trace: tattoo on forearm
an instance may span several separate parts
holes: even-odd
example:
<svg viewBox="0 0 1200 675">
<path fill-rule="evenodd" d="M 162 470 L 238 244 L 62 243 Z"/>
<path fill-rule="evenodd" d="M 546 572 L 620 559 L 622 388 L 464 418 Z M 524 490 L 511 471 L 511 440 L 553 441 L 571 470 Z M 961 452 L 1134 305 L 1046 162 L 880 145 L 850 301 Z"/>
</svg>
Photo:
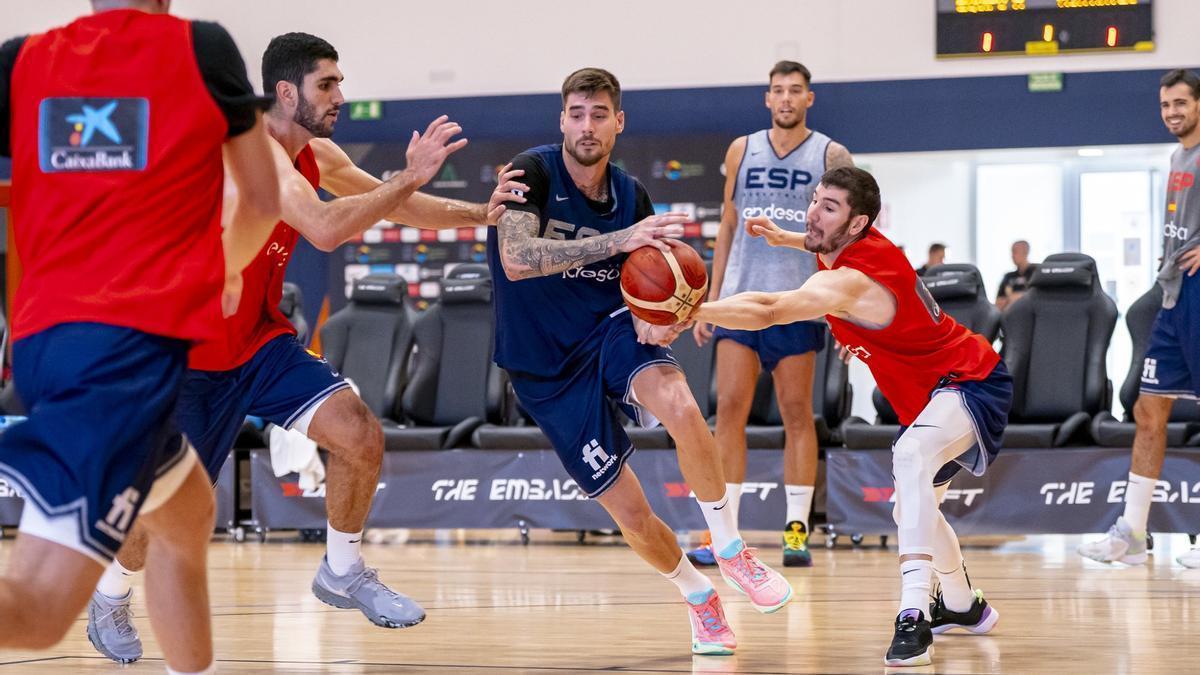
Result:
<svg viewBox="0 0 1200 675">
<path fill-rule="evenodd" d="M 501 257 L 510 275 L 521 279 L 554 274 L 602 260 L 617 253 L 621 245 L 634 234 L 631 228 L 608 234 L 567 241 L 554 240 L 538 237 L 541 222 L 536 214 L 522 211 L 508 211 L 500 219 L 497 228 Z"/>
</svg>

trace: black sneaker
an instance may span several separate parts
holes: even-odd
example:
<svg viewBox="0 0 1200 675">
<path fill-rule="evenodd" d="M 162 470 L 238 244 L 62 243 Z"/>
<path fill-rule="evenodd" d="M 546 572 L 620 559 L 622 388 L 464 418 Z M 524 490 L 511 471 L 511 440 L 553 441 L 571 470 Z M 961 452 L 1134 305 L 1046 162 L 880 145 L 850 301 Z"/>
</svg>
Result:
<svg viewBox="0 0 1200 675">
<path fill-rule="evenodd" d="M 976 590 L 974 600 L 968 611 L 964 612 L 955 612 L 946 608 L 941 591 L 937 595 L 935 601 L 930 604 L 930 623 L 933 634 L 940 634 L 955 628 L 965 630 L 975 634 L 983 634 L 988 632 L 997 624 L 1000 614 L 986 602 L 981 591 Z"/>
<path fill-rule="evenodd" d="M 931 664 L 933 648 L 933 635 L 929 623 L 920 610 L 906 609 L 897 616 L 894 637 L 885 657 L 885 666 L 915 666 Z"/>
</svg>

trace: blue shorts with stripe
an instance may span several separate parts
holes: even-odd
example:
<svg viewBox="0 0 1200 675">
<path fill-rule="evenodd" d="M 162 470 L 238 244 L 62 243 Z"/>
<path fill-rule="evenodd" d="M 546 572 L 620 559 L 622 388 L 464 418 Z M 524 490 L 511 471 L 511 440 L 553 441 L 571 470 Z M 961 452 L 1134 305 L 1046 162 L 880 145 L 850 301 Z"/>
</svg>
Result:
<svg viewBox="0 0 1200 675">
<path fill-rule="evenodd" d="M 290 428 L 299 419 L 337 391 L 349 387 L 349 383 L 332 369 L 326 361 L 308 351 L 292 334 L 285 334 L 268 341 L 247 363 L 228 371 L 188 370 L 178 408 L 178 419 L 181 428 L 195 447 L 211 478 L 215 482 L 247 415 L 253 415 L 284 428 Z"/>
<path fill-rule="evenodd" d="M 1200 275 L 1190 277 L 1185 274 L 1182 280 L 1180 295 L 1174 307 L 1160 310 L 1153 325 L 1148 348 L 1144 359 L 1140 390 L 1145 393 L 1175 398 L 1200 399 Z"/>
<path fill-rule="evenodd" d="M 510 371 L 512 384 L 520 404 L 550 440 L 568 474 L 590 498 L 597 497 L 613 484 L 634 449 L 617 413 L 618 408 L 641 426 L 654 426 L 659 422 L 636 402 L 632 389 L 633 378 L 644 369 L 658 364 L 679 368 L 669 348 L 639 344 L 629 312 L 622 309 L 605 319 L 573 353 L 575 358 L 554 378 L 535 377 Z"/>
<path fill-rule="evenodd" d="M 0 475 L 19 489 L 25 499 L 20 530 L 76 550 L 104 565 L 111 561 L 144 505 L 155 481 L 187 458 L 187 449 L 176 425 L 175 410 L 186 370 L 188 343 L 123 327 L 94 323 L 64 323 L 23 338 L 13 343 L 13 376 L 18 395 L 29 412 L 28 419 L 6 429 L 0 437 Z"/>
<path fill-rule="evenodd" d="M 729 339 L 743 345 L 756 352 L 764 369 L 771 373 L 781 360 L 790 356 L 820 351 L 826 344 L 827 325 L 819 321 L 801 321 L 788 324 L 772 326 L 759 330 L 741 330 L 718 327 L 713 331 L 713 341 Z"/>
</svg>

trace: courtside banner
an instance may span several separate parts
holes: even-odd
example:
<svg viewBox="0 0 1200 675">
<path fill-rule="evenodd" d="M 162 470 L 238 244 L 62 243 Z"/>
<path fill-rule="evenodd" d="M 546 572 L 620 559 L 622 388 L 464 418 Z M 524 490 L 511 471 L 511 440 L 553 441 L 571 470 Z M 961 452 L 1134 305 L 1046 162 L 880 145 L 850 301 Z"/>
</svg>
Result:
<svg viewBox="0 0 1200 675">
<path fill-rule="evenodd" d="M 983 477 L 975 477 L 963 469 L 951 483 L 941 510 L 959 535 L 986 534 L 1102 533 L 1123 513 L 1126 481 L 1130 464 L 1129 449 L 1088 447 L 1044 449 L 1004 449 Z M 856 450 L 836 449 L 826 452 L 827 499 L 826 511 L 829 524 L 839 533 L 894 534 L 897 529 L 891 515 L 895 502 L 890 450 Z M 1200 448 L 1169 449 L 1150 515 L 1149 528 L 1152 532 L 1194 532 L 1200 529 Z"/>
<path fill-rule="evenodd" d="M 587 497 L 566 474 L 553 450 L 511 451 L 465 449 L 461 450 L 387 452 L 368 523 L 372 527 L 447 528 L 502 528 L 595 529 L 616 527 L 601 506 Z M 252 450 L 252 511 L 256 526 L 270 529 L 325 528 L 325 484 L 309 491 L 301 490 L 295 473 L 277 479 L 271 470 L 269 452 Z M 654 510 L 675 530 L 705 529 L 703 517 L 678 469 L 675 450 L 637 450 L 630 461 Z M 782 455 L 780 451 L 750 451 L 740 516 L 746 529 L 778 529 L 785 512 L 782 479 Z"/>
</svg>

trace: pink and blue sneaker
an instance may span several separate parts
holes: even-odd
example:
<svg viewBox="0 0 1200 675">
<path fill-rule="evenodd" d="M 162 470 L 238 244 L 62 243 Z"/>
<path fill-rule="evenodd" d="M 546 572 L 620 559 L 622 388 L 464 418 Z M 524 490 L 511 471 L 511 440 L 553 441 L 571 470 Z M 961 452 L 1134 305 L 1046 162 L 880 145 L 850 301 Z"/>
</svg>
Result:
<svg viewBox="0 0 1200 675">
<path fill-rule="evenodd" d="M 793 590 L 786 578 L 760 561 L 756 554 L 756 549 L 746 547 L 741 539 L 736 539 L 716 554 L 716 559 L 721 575 L 728 584 L 748 597 L 754 608 L 763 613 L 772 613 L 782 608 L 792 598 Z"/>
<path fill-rule="evenodd" d="M 719 597 L 713 588 L 706 591 L 691 594 L 686 597 L 692 632 L 692 653 L 699 655 L 732 655 L 737 646 L 736 638 L 725 617 L 721 606 Z"/>
</svg>

